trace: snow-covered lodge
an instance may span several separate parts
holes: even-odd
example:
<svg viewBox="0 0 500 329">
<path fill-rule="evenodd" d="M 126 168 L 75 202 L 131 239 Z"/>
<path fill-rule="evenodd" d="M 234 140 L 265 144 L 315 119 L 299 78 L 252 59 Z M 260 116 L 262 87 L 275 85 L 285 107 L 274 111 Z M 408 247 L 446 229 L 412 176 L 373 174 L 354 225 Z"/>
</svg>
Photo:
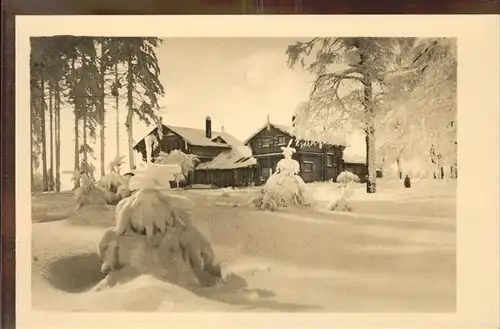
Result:
<svg viewBox="0 0 500 329">
<path fill-rule="evenodd" d="M 205 129 L 172 126 L 161 124 L 161 135 L 156 127 L 148 134 L 154 134 L 159 142 L 159 146 L 152 150 L 152 161 L 162 152 L 169 153 L 174 150 L 179 150 L 187 154 L 196 154 L 200 162 L 184 184 L 207 184 L 221 187 L 234 186 L 246 186 L 253 183 L 257 175 L 256 160 L 252 155 L 251 150 L 235 137 L 224 131 L 223 126 L 220 132 L 213 131 L 211 118 L 207 117 L 205 121 Z M 146 148 L 144 137 L 134 146 L 134 150 L 140 153 L 145 161 L 146 158 Z"/>
<path fill-rule="evenodd" d="M 343 156 L 344 170 L 351 172 L 355 174 L 360 178 L 361 182 L 365 182 L 367 177 L 368 171 L 366 163 L 366 156 L 357 154 L 349 154 L 344 152 Z M 376 172 L 377 178 L 383 177 L 383 169 L 381 165 L 377 163 Z"/>
<path fill-rule="evenodd" d="M 350 158 L 344 151 L 347 146 L 345 139 L 340 138 L 329 145 L 322 145 L 311 143 L 297 143 L 292 133 L 288 127 L 272 123 L 268 121 L 243 142 L 226 132 L 223 127 L 218 131 L 213 131 L 211 118 L 207 117 L 205 121 L 205 129 L 182 127 L 161 124 L 161 134 L 156 127 L 148 133 L 155 135 L 159 142 L 157 147 L 152 150 L 152 161 L 162 152 L 169 153 L 176 149 L 188 154 L 193 154 L 197 156 L 200 162 L 184 183 L 188 185 L 194 184 L 213 185 L 218 187 L 259 185 L 266 181 L 270 174 L 276 170 L 277 162 L 283 158 L 281 147 L 286 146 L 292 140 L 291 146 L 297 150 L 292 157 L 300 163 L 300 176 L 306 182 L 335 180 L 339 173 L 345 170 L 351 171 L 363 179 L 367 171 L 364 157 Z M 145 137 L 134 146 L 134 150 L 140 153 L 146 161 L 146 152 Z"/>
<path fill-rule="evenodd" d="M 300 175 L 305 182 L 322 181 L 335 180 L 339 173 L 344 170 L 343 152 L 347 145 L 346 141 L 342 138 L 332 141 L 330 145 L 320 145 L 316 143 L 297 143 L 292 133 L 288 127 L 276 124 L 270 122 L 268 117 L 267 122 L 250 136 L 243 144 L 249 146 L 254 157 L 257 161 L 257 166 L 258 180 L 262 181 L 266 181 L 271 171 L 275 170 L 277 162 L 283 158 L 281 147 L 288 145 L 289 141 L 292 140 L 291 146 L 297 150 L 292 157 L 300 163 Z"/>
</svg>

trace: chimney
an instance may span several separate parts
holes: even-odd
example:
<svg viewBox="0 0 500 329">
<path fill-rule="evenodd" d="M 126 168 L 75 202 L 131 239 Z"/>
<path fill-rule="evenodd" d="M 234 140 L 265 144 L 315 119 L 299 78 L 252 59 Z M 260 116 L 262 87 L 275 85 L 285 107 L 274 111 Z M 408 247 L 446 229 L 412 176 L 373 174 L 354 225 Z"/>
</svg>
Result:
<svg viewBox="0 0 500 329">
<path fill-rule="evenodd" d="M 224 133 L 224 126 L 221 126 L 221 132 Z"/>
<path fill-rule="evenodd" d="M 270 116 L 268 113 L 267 118 L 267 129 L 270 130 Z"/>
<path fill-rule="evenodd" d="M 292 120 L 292 127 L 295 127 L 295 121 L 296 117 L 297 116 L 293 115 Z"/>
<path fill-rule="evenodd" d="M 212 133 L 211 120 L 210 116 L 207 116 L 206 119 L 206 125 L 205 130 L 206 134 L 206 138 L 212 138 Z"/>
</svg>

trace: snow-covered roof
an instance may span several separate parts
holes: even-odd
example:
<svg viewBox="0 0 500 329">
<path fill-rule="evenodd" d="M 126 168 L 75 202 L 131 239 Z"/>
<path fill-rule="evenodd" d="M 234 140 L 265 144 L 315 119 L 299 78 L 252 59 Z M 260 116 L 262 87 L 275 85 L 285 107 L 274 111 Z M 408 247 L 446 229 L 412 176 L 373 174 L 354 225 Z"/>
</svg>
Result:
<svg viewBox="0 0 500 329">
<path fill-rule="evenodd" d="M 277 129 L 284 133 L 289 135 L 293 137 L 296 137 L 292 129 L 292 127 L 284 125 L 277 124 L 271 123 L 266 123 L 252 134 L 251 136 L 247 138 L 244 142 L 245 145 L 259 133 L 268 127 L 268 125 Z M 344 146 L 348 146 L 348 144 L 345 139 L 340 136 L 333 136 L 331 139 L 330 144 L 340 145 Z M 307 142 L 318 142 L 313 138 L 308 138 Z"/>
<path fill-rule="evenodd" d="M 344 152 L 343 157 L 343 159 L 345 163 L 356 164 L 361 164 L 365 165 L 366 163 L 366 156 L 358 154 L 348 153 L 350 152 Z M 377 170 L 383 169 L 382 168 L 382 164 L 381 164 L 377 162 L 376 164 Z"/>
<path fill-rule="evenodd" d="M 213 170 L 234 169 L 243 168 L 251 166 L 256 165 L 257 161 L 252 155 L 250 148 L 244 145 L 239 145 L 241 146 L 236 146 L 229 150 L 225 150 L 215 157 L 213 160 L 199 164 L 196 168 L 196 170 Z"/>
<path fill-rule="evenodd" d="M 366 157 L 361 155 L 356 154 L 352 154 L 344 152 L 343 157 L 344 162 L 348 163 L 361 164 L 366 164 Z"/>
<path fill-rule="evenodd" d="M 232 146 L 236 146 L 243 145 L 243 143 L 233 136 L 225 132 L 212 131 L 211 138 L 206 138 L 206 133 L 204 129 L 185 127 L 172 126 L 168 125 L 163 125 L 164 127 L 169 129 L 177 134 L 187 141 L 190 144 L 194 146 L 209 146 L 214 147 L 227 148 Z M 212 142 L 219 136 L 228 144 Z M 135 149 L 144 139 L 143 137 L 139 142 L 134 145 Z M 150 134 L 157 130 L 159 128 L 156 127 L 150 131 Z"/>
<path fill-rule="evenodd" d="M 199 146 L 207 146 L 224 147 L 228 147 L 224 144 L 218 143 L 211 141 L 215 139 L 219 136 L 225 141 L 227 142 L 229 146 L 235 146 L 243 144 L 237 139 L 231 135 L 225 132 L 220 132 L 212 131 L 211 138 L 207 138 L 205 130 L 203 129 L 184 127 L 171 126 L 167 125 L 166 127 L 183 137 L 186 141 L 192 145 Z"/>
</svg>

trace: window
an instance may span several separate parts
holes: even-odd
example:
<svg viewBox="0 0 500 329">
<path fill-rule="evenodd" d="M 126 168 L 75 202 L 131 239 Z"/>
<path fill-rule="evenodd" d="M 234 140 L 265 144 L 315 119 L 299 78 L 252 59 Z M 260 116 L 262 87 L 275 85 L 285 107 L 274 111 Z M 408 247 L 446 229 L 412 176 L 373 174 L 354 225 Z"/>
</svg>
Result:
<svg viewBox="0 0 500 329">
<path fill-rule="evenodd" d="M 326 160 L 325 158 L 326 166 L 329 167 L 333 167 L 334 165 L 334 158 L 333 154 L 326 154 Z"/>
<path fill-rule="evenodd" d="M 309 161 L 304 161 L 303 164 L 303 171 L 306 172 L 310 173 L 314 171 L 314 163 Z"/>
<path fill-rule="evenodd" d="M 259 147 L 268 147 L 272 146 L 273 142 L 273 138 L 271 137 L 264 137 L 260 139 L 259 140 Z"/>
<path fill-rule="evenodd" d="M 285 146 L 286 144 L 286 137 L 282 135 L 279 135 L 274 137 L 274 145 L 277 146 Z"/>
<path fill-rule="evenodd" d="M 227 144 L 225 140 L 222 137 L 218 136 L 216 138 L 212 139 L 212 142 L 219 143 Z"/>
</svg>

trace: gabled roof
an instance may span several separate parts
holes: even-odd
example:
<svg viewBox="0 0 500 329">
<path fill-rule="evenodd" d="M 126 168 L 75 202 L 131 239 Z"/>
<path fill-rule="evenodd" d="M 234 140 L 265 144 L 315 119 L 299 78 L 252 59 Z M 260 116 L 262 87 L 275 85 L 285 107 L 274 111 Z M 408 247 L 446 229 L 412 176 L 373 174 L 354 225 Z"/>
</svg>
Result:
<svg viewBox="0 0 500 329">
<path fill-rule="evenodd" d="M 296 137 L 292 130 L 289 126 L 270 123 L 267 123 L 253 133 L 250 137 L 245 140 L 244 144 L 247 145 L 249 141 L 255 137 L 255 136 L 268 127 L 268 125 L 275 128 L 280 131 L 292 137 Z M 345 139 L 345 138 L 338 137 L 332 138 L 332 140 L 329 144 L 335 145 L 348 146 L 348 144 Z M 308 140 L 308 142 L 317 142 L 314 140 Z"/>
<path fill-rule="evenodd" d="M 245 145 L 259 133 L 268 127 L 268 125 L 271 127 L 273 127 L 288 135 L 293 136 L 293 135 L 291 132 L 290 128 L 284 125 L 275 124 L 271 123 L 266 123 L 257 130 L 249 137 L 242 143 L 245 144 Z"/>
<path fill-rule="evenodd" d="M 226 147 L 236 145 L 241 145 L 241 142 L 234 137 L 229 134 L 225 132 L 220 132 L 212 131 L 212 138 L 207 138 L 205 134 L 205 130 L 203 129 L 185 127 L 169 126 L 165 126 L 170 129 L 185 139 L 189 144 L 196 146 L 203 146 Z M 229 144 L 225 144 L 213 142 L 213 140 L 219 136 Z"/>
<path fill-rule="evenodd" d="M 220 132 L 212 131 L 212 138 L 207 138 L 204 129 L 185 127 L 172 126 L 168 125 L 163 125 L 163 127 L 167 128 L 177 134 L 184 139 L 190 144 L 194 146 L 205 146 L 225 148 L 242 145 L 241 141 L 240 141 L 231 135 L 225 132 Z M 216 139 L 219 135 L 227 144 L 213 142 L 212 140 Z M 135 149 L 144 139 L 143 137 L 139 142 L 134 145 Z M 155 126 L 155 128 L 151 130 L 149 134 L 154 132 L 159 128 Z"/>
<path fill-rule="evenodd" d="M 231 148 L 233 149 L 223 151 L 212 160 L 208 162 L 200 163 L 196 168 L 196 170 L 215 170 L 232 169 L 243 168 L 251 166 L 256 165 L 257 161 L 252 155 L 251 151 L 249 147 L 244 145 L 239 146 Z"/>
</svg>

